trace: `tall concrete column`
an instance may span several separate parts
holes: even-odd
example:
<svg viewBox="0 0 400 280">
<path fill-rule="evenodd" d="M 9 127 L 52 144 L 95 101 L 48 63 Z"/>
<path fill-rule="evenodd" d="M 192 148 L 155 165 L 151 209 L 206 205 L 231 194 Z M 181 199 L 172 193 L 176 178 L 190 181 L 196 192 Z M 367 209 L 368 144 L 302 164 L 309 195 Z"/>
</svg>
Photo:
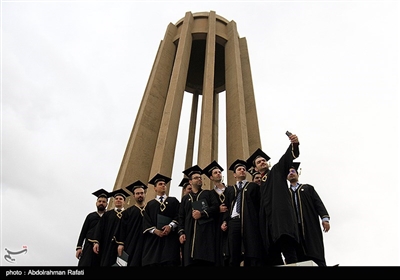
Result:
<svg viewBox="0 0 400 280">
<path fill-rule="evenodd" d="M 261 146 L 247 43 L 245 38 L 240 38 L 234 21 L 229 21 L 213 12 L 215 11 L 195 13 L 189 12 L 175 24 L 169 24 L 164 37 L 160 44 L 129 140 L 113 190 L 123 188 L 137 180 L 147 182 L 157 173 L 172 177 L 173 166 L 184 94 L 193 94 L 189 128 L 185 159 L 185 165 L 182 170 L 195 164 L 204 167 L 214 160 L 218 161 L 219 101 L 219 94 L 226 92 L 226 159 L 229 166 L 236 158 L 246 159 L 257 148 Z M 150 185 L 148 189 L 146 201 L 155 197 L 154 187 Z M 198 147 L 195 147 L 195 134 L 197 124 L 199 128 Z M 129 196 L 125 207 L 129 207 L 135 202 Z M 233 184 L 233 176 L 228 175 L 228 184 Z M 200 123 L 198 124 L 197 111 L 201 112 Z M 172 178 L 177 185 L 182 178 Z M 200 96 L 202 97 L 201 108 L 198 110 Z M 197 155 L 197 162 L 193 162 L 195 152 Z M 167 194 L 171 184 L 167 184 Z M 204 185 L 210 189 L 209 184 Z"/>
</svg>

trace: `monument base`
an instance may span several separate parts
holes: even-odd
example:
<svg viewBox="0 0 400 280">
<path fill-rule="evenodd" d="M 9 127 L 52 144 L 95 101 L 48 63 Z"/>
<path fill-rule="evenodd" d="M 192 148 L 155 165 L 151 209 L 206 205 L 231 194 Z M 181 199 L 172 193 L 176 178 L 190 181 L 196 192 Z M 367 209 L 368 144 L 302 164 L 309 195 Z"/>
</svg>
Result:
<svg viewBox="0 0 400 280">
<path fill-rule="evenodd" d="M 311 260 L 307 261 L 306 261 L 289 264 L 281 265 L 278 266 L 308 266 L 306 267 L 310 266 L 314 266 L 318 267 L 318 266 L 314 261 Z"/>
</svg>

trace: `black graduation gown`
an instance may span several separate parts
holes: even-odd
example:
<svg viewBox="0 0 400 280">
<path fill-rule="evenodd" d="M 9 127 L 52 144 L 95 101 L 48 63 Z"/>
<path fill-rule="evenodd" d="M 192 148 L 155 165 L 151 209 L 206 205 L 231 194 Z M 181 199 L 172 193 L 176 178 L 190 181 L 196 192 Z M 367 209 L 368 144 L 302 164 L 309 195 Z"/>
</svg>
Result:
<svg viewBox="0 0 400 280">
<path fill-rule="evenodd" d="M 87 239 L 93 238 L 95 228 L 99 221 L 101 217 L 96 211 L 88 214 L 86 217 L 83 225 L 78 239 L 77 248 L 82 248 L 82 254 L 78 262 L 78 266 L 100 266 L 100 255 L 93 253 L 93 243 Z"/>
<path fill-rule="evenodd" d="M 215 234 L 215 238 L 216 246 L 215 244 L 216 254 L 215 265 L 218 266 L 224 266 L 226 265 L 226 261 L 229 257 L 228 238 L 228 232 L 226 231 L 222 231 L 221 226 L 223 221 L 224 213 L 219 212 L 219 206 L 214 219 L 215 226 L 216 230 Z M 228 207 L 229 206 L 225 204 L 226 203 L 225 194 L 224 192 L 220 194 L 215 191 L 215 189 L 211 191 L 216 197 L 219 204 L 219 205 L 224 204 Z"/>
<path fill-rule="evenodd" d="M 142 266 L 143 235 L 143 213 L 145 207 L 141 208 L 135 204 L 127 209 L 124 213 L 122 222 L 121 233 L 121 239 L 124 243 L 124 251 L 129 255 L 128 260 L 128 266 Z"/>
<path fill-rule="evenodd" d="M 178 215 L 180 202 L 174 197 L 166 197 L 164 204 L 166 206 L 164 210 L 161 209 L 161 203 L 155 199 L 150 200 L 146 205 L 144 213 L 143 228 L 144 237 L 143 246 L 143 251 L 142 266 L 155 265 L 162 265 L 167 263 L 171 265 L 178 266 L 180 265 L 180 244 L 177 232 L 177 229 L 173 229 L 168 236 L 160 237 L 150 232 L 151 230 L 156 228 L 157 224 L 157 213 L 170 218 L 174 222 L 178 225 Z"/>
<path fill-rule="evenodd" d="M 313 186 L 308 184 L 301 184 L 296 191 L 298 197 L 298 201 L 300 209 L 300 221 L 301 221 L 304 240 L 303 245 L 304 245 L 305 253 L 308 256 L 319 260 L 325 264 L 325 257 L 323 239 L 323 234 L 321 228 L 321 223 L 320 219 L 330 216 L 320 197 Z"/>
<path fill-rule="evenodd" d="M 241 212 L 240 214 L 241 218 L 242 252 L 244 252 L 244 258 L 256 258 L 262 261 L 264 253 L 261 245 L 262 243 L 262 238 L 260 232 L 259 223 L 260 201 L 260 186 L 253 182 L 246 182 L 242 189 Z M 229 221 L 231 216 L 238 192 L 238 187 L 235 185 L 229 187 L 225 190 L 229 211 L 225 212 L 224 219 L 225 221 Z"/>
<path fill-rule="evenodd" d="M 114 209 L 105 212 L 99 221 L 96 227 L 94 236 L 92 242 L 99 242 L 99 250 L 101 257 L 100 266 L 110 266 L 115 265 L 118 254 L 117 249 L 119 245 L 124 245 L 120 238 L 120 230 L 121 220 L 123 216 L 125 209 L 119 213 Z"/>
<path fill-rule="evenodd" d="M 299 144 L 290 144 L 284 155 L 280 158 L 279 162 L 272 167 L 267 176 L 262 177 L 260 189 L 261 196 L 260 215 L 260 225 L 261 233 L 266 252 L 268 252 L 270 246 L 278 240 L 284 234 L 290 236 L 299 242 L 296 215 L 292 204 L 290 192 L 288 188 L 287 175 L 294 159 L 299 156 Z"/>
<path fill-rule="evenodd" d="M 196 261 L 206 261 L 211 263 L 215 263 L 215 226 L 214 219 L 216 214 L 219 209 L 219 204 L 214 194 L 209 190 L 203 190 L 201 189 L 195 194 L 191 192 L 182 197 L 181 205 L 179 211 L 179 235 L 184 234 L 186 235 L 186 240 L 183 246 L 182 260 L 183 266 L 190 266 Z M 206 210 L 201 210 L 201 218 L 197 220 L 193 219 L 192 214 L 193 208 L 192 203 L 203 199 L 206 201 L 208 206 Z"/>
</svg>

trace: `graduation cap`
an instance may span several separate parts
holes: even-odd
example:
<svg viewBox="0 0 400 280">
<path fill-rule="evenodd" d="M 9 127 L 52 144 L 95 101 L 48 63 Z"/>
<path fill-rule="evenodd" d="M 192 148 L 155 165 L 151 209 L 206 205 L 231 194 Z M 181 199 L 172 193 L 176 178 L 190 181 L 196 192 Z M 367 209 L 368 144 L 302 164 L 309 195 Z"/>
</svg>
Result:
<svg viewBox="0 0 400 280">
<path fill-rule="evenodd" d="M 295 169 L 297 173 L 299 173 L 298 169 L 300 164 L 300 162 L 293 162 L 291 168 Z"/>
<path fill-rule="evenodd" d="M 253 166 L 251 167 L 247 170 L 251 175 L 254 180 L 255 175 L 260 174 L 261 174 L 258 170 L 257 172 Z"/>
<path fill-rule="evenodd" d="M 217 163 L 218 162 L 214 160 L 213 162 L 212 162 L 207 166 L 203 169 L 203 171 L 209 178 L 212 174 L 212 171 L 217 168 L 222 172 L 224 169 Z"/>
<path fill-rule="evenodd" d="M 138 180 L 126 187 L 126 189 L 133 193 L 136 188 L 143 188 L 144 190 L 148 188 L 147 185 L 145 185 L 142 181 Z"/>
<path fill-rule="evenodd" d="M 270 159 L 270 157 L 259 148 L 246 160 L 248 168 L 253 167 L 251 166 L 255 167 L 255 160 L 259 157 L 263 157 L 268 162 Z"/>
<path fill-rule="evenodd" d="M 241 166 L 245 167 L 246 171 L 247 169 L 247 165 L 246 161 L 239 159 L 237 159 L 237 160 L 233 162 L 229 168 L 229 170 L 233 171 L 234 173 L 238 167 Z"/>
<path fill-rule="evenodd" d="M 122 196 L 124 199 L 125 200 L 129 195 L 130 197 L 129 193 L 128 193 L 123 189 L 119 189 L 117 190 L 116 190 L 110 193 L 110 196 L 113 196 L 115 198 L 117 196 Z"/>
<path fill-rule="evenodd" d="M 189 178 L 194 174 L 201 174 L 199 175 L 203 174 L 203 170 L 197 165 L 193 165 L 195 166 L 190 167 L 182 172 Z"/>
<path fill-rule="evenodd" d="M 103 197 L 108 198 L 110 195 L 110 193 L 103 189 L 100 189 L 92 193 L 94 195 L 98 198 Z"/>
<path fill-rule="evenodd" d="M 189 179 L 185 177 L 181 180 L 181 181 L 179 185 L 181 187 L 186 188 L 186 186 L 190 184 L 189 181 Z"/>
<path fill-rule="evenodd" d="M 159 173 L 158 173 L 147 183 L 154 185 L 154 187 L 157 183 L 157 182 L 161 181 L 165 182 L 166 185 L 167 183 L 172 179 Z"/>
</svg>

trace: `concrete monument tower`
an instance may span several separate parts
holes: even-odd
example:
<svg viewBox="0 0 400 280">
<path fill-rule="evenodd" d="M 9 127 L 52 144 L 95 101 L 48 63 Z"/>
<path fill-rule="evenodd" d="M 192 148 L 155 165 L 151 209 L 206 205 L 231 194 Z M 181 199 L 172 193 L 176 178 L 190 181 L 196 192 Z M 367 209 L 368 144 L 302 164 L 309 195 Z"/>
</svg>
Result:
<svg viewBox="0 0 400 280">
<path fill-rule="evenodd" d="M 213 12 L 215 11 L 195 13 L 189 12 L 175 24 L 170 23 L 160 44 L 138 112 L 114 186 L 114 190 L 124 188 L 136 180 L 147 182 L 157 173 L 170 177 L 177 186 L 183 177 L 172 178 L 172 172 L 184 94 L 192 94 L 192 104 L 190 117 L 190 123 L 186 151 L 185 166 L 182 166 L 182 171 L 191 166 L 197 164 L 203 168 L 214 160 L 218 160 L 218 140 L 219 94 L 226 93 L 226 159 L 228 166 L 225 170 L 226 173 L 230 164 L 238 158 L 245 159 L 255 150 L 261 146 L 260 135 L 246 38 L 240 38 L 235 21 L 229 21 Z M 155 197 L 153 186 L 149 185 L 146 201 Z M 195 129 L 199 125 L 198 147 L 195 147 Z M 228 185 L 233 183 L 233 175 L 227 173 Z M 128 197 L 126 207 L 130 206 L 135 202 Z M 192 161 L 197 152 L 197 162 Z M 201 117 L 197 121 L 198 109 Z M 198 101 L 201 94 L 201 107 Z M 170 187 L 168 183 L 167 195 Z"/>
</svg>

